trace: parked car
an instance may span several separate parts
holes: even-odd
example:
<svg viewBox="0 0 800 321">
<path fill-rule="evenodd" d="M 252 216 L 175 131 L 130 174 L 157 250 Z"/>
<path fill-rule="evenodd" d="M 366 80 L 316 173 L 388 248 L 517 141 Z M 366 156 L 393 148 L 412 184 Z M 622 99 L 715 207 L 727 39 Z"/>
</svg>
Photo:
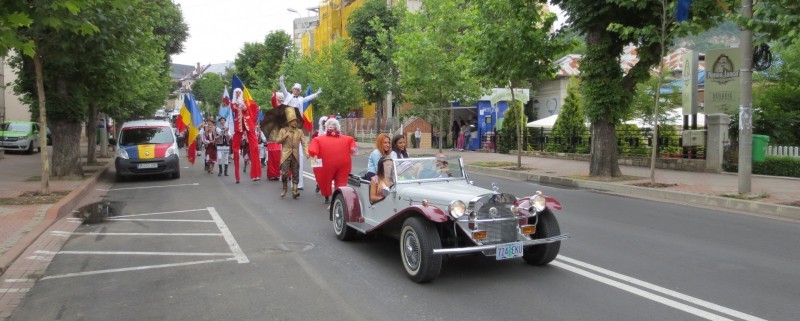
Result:
<svg viewBox="0 0 800 321">
<path fill-rule="evenodd" d="M 349 240 L 359 234 L 385 234 L 399 239 L 401 260 L 408 277 L 415 282 L 427 282 L 438 276 L 441 269 L 443 256 L 472 255 L 492 256 L 499 260 L 521 257 L 527 263 L 533 265 L 546 265 L 558 255 L 561 241 L 569 238 L 569 234 L 561 234 L 554 211 L 562 208 L 560 202 L 539 192 L 518 198 L 510 194 L 500 192 L 494 183 L 492 190 L 474 186 L 468 177 L 460 157 L 425 157 L 394 160 L 392 176 L 394 184 L 384 195 L 384 199 L 375 203 L 370 203 L 369 192 L 370 181 L 362 179 L 363 175 L 350 175 L 347 186 L 335 189 L 329 215 L 336 237 L 344 241 Z"/>
<path fill-rule="evenodd" d="M 179 150 L 176 139 L 169 122 L 161 120 L 137 120 L 123 123 L 118 136 L 115 164 L 117 181 L 122 181 L 131 176 L 154 175 L 164 175 L 174 178 L 180 178 Z"/>
<path fill-rule="evenodd" d="M 9 120 L 0 124 L 0 137 L 2 141 L 0 146 L 7 150 L 20 151 L 24 151 L 29 154 L 33 154 L 34 148 L 41 153 L 41 148 L 39 138 L 39 124 L 35 122 L 25 121 Z"/>
</svg>

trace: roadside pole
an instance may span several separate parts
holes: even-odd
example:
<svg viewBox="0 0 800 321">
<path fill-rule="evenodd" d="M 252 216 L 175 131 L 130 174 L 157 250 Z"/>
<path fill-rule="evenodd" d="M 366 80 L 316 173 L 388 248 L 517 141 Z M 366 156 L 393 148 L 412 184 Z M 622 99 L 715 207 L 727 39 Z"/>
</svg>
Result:
<svg viewBox="0 0 800 321">
<path fill-rule="evenodd" d="M 740 26 L 741 30 L 740 45 L 742 64 L 740 71 L 741 97 L 741 104 L 739 108 L 739 146 L 738 169 L 738 194 L 749 194 L 751 190 L 752 160 L 752 73 L 753 47 L 752 43 L 753 33 L 745 26 Z M 753 14 L 752 5 L 752 0 L 742 0 L 742 7 L 741 11 L 742 15 L 745 19 L 752 19 Z"/>
</svg>

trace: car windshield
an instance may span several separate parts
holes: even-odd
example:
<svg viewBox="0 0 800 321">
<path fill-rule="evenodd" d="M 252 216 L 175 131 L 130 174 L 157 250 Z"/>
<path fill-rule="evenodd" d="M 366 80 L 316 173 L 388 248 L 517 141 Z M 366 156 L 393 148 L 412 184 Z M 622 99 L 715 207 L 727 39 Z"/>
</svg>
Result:
<svg viewBox="0 0 800 321">
<path fill-rule="evenodd" d="M 174 137 L 170 128 L 168 127 L 130 127 L 123 129 L 120 135 L 119 142 L 120 146 L 127 146 L 143 144 L 155 144 L 174 143 Z"/>
<path fill-rule="evenodd" d="M 399 159 L 395 160 L 395 171 L 397 174 L 397 182 L 416 180 L 437 180 L 451 178 L 464 178 L 464 174 L 461 166 L 460 157 L 456 156 L 450 156 L 448 157 L 427 157 L 403 159 Z"/>
<path fill-rule="evenodd" d="M 4 131 L 15 132 L 19 132 L 26 133 L 30 132 L 31 128 L 31 124 L 29 123 L 2 123 L 4 124 L 0 124 L 0 130 Z"/>
</svg>

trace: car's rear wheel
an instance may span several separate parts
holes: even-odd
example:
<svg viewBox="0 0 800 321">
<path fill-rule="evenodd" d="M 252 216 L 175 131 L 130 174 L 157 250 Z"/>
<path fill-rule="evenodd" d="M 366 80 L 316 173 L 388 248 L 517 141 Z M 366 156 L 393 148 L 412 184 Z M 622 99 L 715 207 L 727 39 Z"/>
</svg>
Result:
<svg viewBox="0 0 800 321">
<path fill-rule="evenodd" d="M 400 251 L 404 267 L 410 279 L 415 282 L 420 283 L 428 282 L 435 278 L 440 274 L 442 263 L 442 257 L 439 255 L 434 255 L 432 250 L 441 248 L 441 239 L 434 225 L 425 219 L 418 217 L 411 217 L 406 219 L 403 225 L 400 236 Z"/>
<path fill-rule="evenodd" d="M 551 243 L 536 245 L 525 248 L 523 255 L 523 259 L 529 264 L 539 266 L 548 264 L 555 259 L 559 252 L 561 241 Z M 538 214 L 539 218 L 535 234 L 533 234 L 533 239 L 542 239 L 554 236 L 560 235 L 560 229 L 557 220 L 551 211 L 547 210 Z"/>
<path fill-rule="evenodd" d="M 353 239 L 355 235 L 356 231 L 346 225 L 346 218 L 348 214 L 346 205 L 342 194 L 338 194 L 334 199 L 333 205 L 331 207 L 332 222 L 335 235 L 339 240 L 346 241 Z"/>
</svg>

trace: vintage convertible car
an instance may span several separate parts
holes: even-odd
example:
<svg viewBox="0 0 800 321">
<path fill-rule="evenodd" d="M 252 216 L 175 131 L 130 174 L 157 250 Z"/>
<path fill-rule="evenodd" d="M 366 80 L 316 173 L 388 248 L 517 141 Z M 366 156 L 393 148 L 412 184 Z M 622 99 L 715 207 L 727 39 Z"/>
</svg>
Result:
<svg viewBox="0 0 800 321">
<path fill-rule="evenodd" d="M 395 183 L 386 194 L 383 200 L 371 204 L 369 197 L 369 181 L 351 173 L 347 186 L 335 190 L 329 214 L 336 237 L 343 241 L 351 239 L 359 233 L 367 234 L 382 233 L 399 239 L 401 259 L 410 279 L 420 283 L 430 281 L 440 274 L 443 255 L 482 254 L 494 257 L 498 260 L 520 257 L 530 265 L 546 265 L 556 257 L 560 248 L 560 241 L 569 238 L 569 234 L 561 234 L 553 210 L 561 210 L 561 204 L 555 199 L 537 192 L 532 195 L 519 198 L 507 193 L 501 193 L 495 185 L 489 190 L 473 185 L 464 169 L 461 157 L 454 156 L 443 158 L 426 157 L 395 160 L 392 175 Z"/>
</svg>

